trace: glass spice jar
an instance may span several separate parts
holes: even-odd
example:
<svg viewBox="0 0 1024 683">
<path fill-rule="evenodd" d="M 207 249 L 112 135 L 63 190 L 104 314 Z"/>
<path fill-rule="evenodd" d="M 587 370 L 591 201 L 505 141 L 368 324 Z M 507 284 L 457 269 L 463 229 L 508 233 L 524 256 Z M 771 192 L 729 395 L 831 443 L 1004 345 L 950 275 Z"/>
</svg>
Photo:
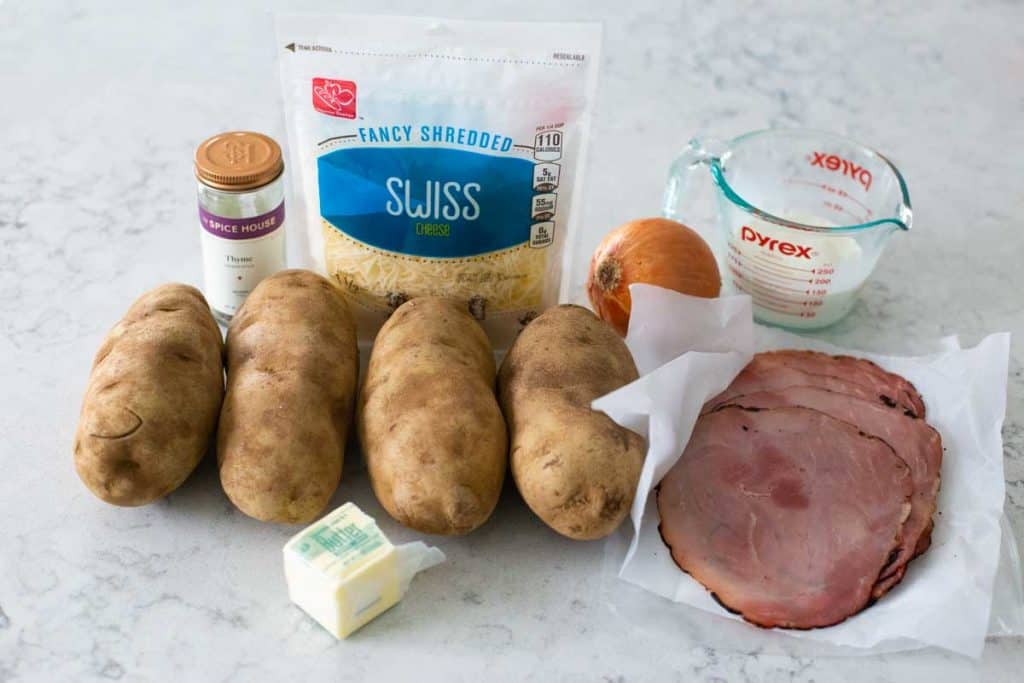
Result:
<svg viewBox="0 0 1024 683">
<path fill-rule="evenodd" d="M 272 138 L 259 133 L 239 131 L 219 134 L 201 143 L 195 152 L 195 174 L 198 181 L 198 203 L 201 232 L 205 294 L 215 317 L 226 325 L 259 282 L 286 266 L 284 222 L 285 217 L 283 173 L 284 165 L 280 147 Z"/>
</svg>

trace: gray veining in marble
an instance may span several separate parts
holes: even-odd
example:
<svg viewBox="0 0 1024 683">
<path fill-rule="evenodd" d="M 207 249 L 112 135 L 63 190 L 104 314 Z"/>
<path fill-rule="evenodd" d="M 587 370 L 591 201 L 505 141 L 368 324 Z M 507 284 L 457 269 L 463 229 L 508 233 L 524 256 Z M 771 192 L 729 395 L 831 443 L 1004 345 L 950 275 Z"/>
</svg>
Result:
<svg viewBox="0 0 1024 683">
<path fill-rule="evenodd" d="M 214 3 L 0 0 L 0 546 L 0 681 L 165 680 L 211 681 L 348 680 L 470 680 L 941 681 L 1018 679 L 1024 664 L 1022 639 L 992 639 L 978 664 L 933 651 L 854 659 L 802 658 L 720 651 L 684 641 L 675 649 L 657 649 L 602 602 L 602 544 L 568 542 L 545 530 L 509 488 L 491 523 L 465 539 L 439 539 L 450 561 L 420 577 L 401 604 L 341 645 L 288 603 L 279 552 L 291 529 L 261 525 L 235 512 L 220 490 L 209 459 L 179 491 L 155 506 L 126 510 L 100 504 L 78 481 L 71 464 L 71 437 L 92 354 L 104 332 L 142 289 L 170 279 L 199 284 L 199 249 L 190 161 L 194 145 L 213 132 L 231 128 L 261 129 L 284 139 L 269 9 L 294 3 L 229 0 Z M 1007 510 L 1020 542 L 1024 542 L 1024 166 L 1024 5 L 1016 0 L 924 3 L 875 2 L 534 2 L 507 0 L 476 4 L 379 0 L 375 11 L 497 18 L 601 19 L 606 22 L 605 56 L 586 189 L 584 255 L 619 221 L 657 212 L 666 166 L 695 132 L 724 137 L 767 126 L 812 126 L 848 134 L 887 152 L 908 178 L 915 209 L 914 233 L 894 238 L 854 314 L 823 335 L 850 347 L 912 349 L 914 342 L 957 332 L 967 344 L 1000 329 L 1014 332 L 1006 428 Z M 397 542 L 415 537 L 389 522 L 373 500 L 358 458 L 352 457 L 335 501 L 354 500 L 376 517 Z M 325 0 L 300 6 L 365 10 L 370 5 Z"/>
</svg>

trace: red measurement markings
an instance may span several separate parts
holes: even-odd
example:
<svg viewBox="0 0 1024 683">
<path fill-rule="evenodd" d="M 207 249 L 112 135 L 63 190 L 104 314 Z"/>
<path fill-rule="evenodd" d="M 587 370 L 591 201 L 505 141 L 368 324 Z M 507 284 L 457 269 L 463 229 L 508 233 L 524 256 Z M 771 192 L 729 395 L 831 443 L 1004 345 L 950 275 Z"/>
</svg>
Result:
<svg viewBox="0 0 1024 683">
<path fill-rule="evenodd" d="M 807 276 L 800 274 L 803 272 L 809 272 L 805 269 L 801 269 L 788 267 L 785 263 L 754 255 L 738 255 L 736 255 L 736 260 L 748 260 L 753 265 L 782 277 L 789 279 L 800 279 Z"/>
<path fill-rule="evenodd" d="M 800 184 L 818 188 L 852 202 L 856 204 L 862 208 L 866 214 L 866 219 L 843 209 L 848 213 L 856 218 L 858 222 L 864 222 L 871 219 L 874 213 L 866 204 L 842 189 L 831 186 L 827 184 L 795 178 L 790 178 L 785 181 L 791 184 Z"/>
<path fill-rule="evenodd" d="M 812 280 L 800 275 L 795 278 L 790 275 L 782 274 L 755 263 L 744 261 L 740 258 L 732 256 L 730 260 L 730 267 L 742 268 L 745 272 L 749 272 L 752 278 L 756 277 L 763 285 L 777 289 L 803 293 L 807 286 L 813 284 Z"/>
<path fill-rule="evenodd" d="M 770 273 L 783 280 L 789 280 L 798 283 L 803 283 L 807 282 L 807 275 L 802 272 L 797 273 L 792 271 L 787 271 L 782 267 L 761 261 L 760 259 L 754 258 L 751 263 L 751 267 Z"/>
<path fill-rule="evenodd" d="M 801 268 L 789 265 L 788 261 L 784 261 L 756 253 L 746 253 L 730 244 L 730 256 L 736 264 L 768 274 L 773 275 L 784 280 L 789 280 L 800 283 L 809 282 L 806 275 L 815 273 L 815 268 Z"/>
<path fill-rule="evenodd" d="M 798 305 L 804 301 L 805 293 L 799 290 L 785 290 L 792 292 L 791 296 L 779 291 L 779 288 L 766 284 L 762 281 L 750 277 L 733 266 L 729 266 L 730 270 L 732 274 L 735 282 L 742 282 L 748 288 L 757 292 L 758 295 L 785 303 L 792 303 Z"/>
<path fill-rule="evenodd" d="M 774 294 L 802 296 L 806 294 L 806 290 L 795 289 L 791 287 L 782 287 L 777 284 L 759 277 L 758 273 L 747 270 L 743 270 L 734 265 L 729 264 L 729 268 L 735 276 L 761 288 L 766 292 L 770 292 Z"/>
<path fill-rule="evenodd" d="M 755 302 L 760 303 L 766 302 L 776 306 L 801 308 L 801 304 L 795 301 L 766 294 L 754 287 L 750 286 L 750 284 L 741 280 L 734 280 L 735 286 L 751 296 Z"/>
<path fill-rule="evenodd" d="M 855 223 L 862 223 L 866 221 L 866 218 L 853 213 L 844 206 L 838 203 L 827 200 L 823 202 L 823 206 L 836 212 L 845 214 L 851 217 Z M 870 216 L 866 217 L 870 219 Z"/>
<path fill-rule="evenodd" d="M 814 317 L 814 314 L 808 315 L 806 311 L 781 306 L 788 306 L 788 304 L 778 304 L 766 300 L 761 296 L 754 292 L 748 291 L 742 284 L 737 282 L 736 287 L 741 291 L 750 295 L 755 304 L 760 307 L 783 315 L 799 317 Z"/>
<path fill-rule="evenodd" d="M 729 260 L 736 266 L 759 276 L 763 279 L 781 287 L 782 285 L 772 279 L 774 277 L 786 284 L 792 284 L 799 283 L 800 287 L 806 285 L 829 286 L 832 282 L 831 276 L 834 272 L 834 267 L 830 264 L 808 269 L 797 269 L 759 258 L 755 255 L 751 258 L 746 258 L 746 255 L 741 256 L 739 252 L 735 251 L 729 255 Z M 794 275 L 791 270 L 798 270 L 800 274 Z"/>
<path fill-rule="evenodd" d="M 744 280 L 742 276 L 734 270 L 733 282 L 738 290 L 751 296 L 754 303 L 760 307 L 782 315 L 804 318 L 814 318 L 817 314 L 816 308 L 823 304 L 821 300 L 809 301 L 796 301 L 763 292 L 760 288 L 748 280 Z"/>
<path fill-rule="evenodd" d="M 788 271 L 803 272 L 812 272 L 813 269 L 799 268 L 794 266 L 790 266 L 780 260 L 757 254 L 752 254 L 751 257 L 756 260 L 762 263 L 771 264 L 772 266 L 784 269 Z"/>
<path fill-rule="evenodd" d="M 829 293 L 835 269 L 833 264 L 827 263 L 808 268 L 801 268 L 770 254 L 741 249 L 731 243 L 726 265 L 736 288 L 740 291 L 749 295 L 758 307 L 783 316 L 808 319 L 816 317 L 818 309 L 824 305 L 824 299 Z"/>
</svg>

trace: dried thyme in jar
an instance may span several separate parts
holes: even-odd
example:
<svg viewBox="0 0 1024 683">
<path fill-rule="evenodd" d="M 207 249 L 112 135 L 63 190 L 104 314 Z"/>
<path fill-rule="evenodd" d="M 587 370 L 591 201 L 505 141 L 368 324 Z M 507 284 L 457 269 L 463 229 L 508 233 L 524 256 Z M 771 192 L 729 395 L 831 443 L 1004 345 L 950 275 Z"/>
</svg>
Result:
<svg viewBox="0 0 1024 683">
<path fill-rule="evenodd" d="M 252 132 L 227 132 L 212 137 L 200 144 L 195 153 L 195 172 L 198 182 L 198 199 L 206 297 L 216 318 L 226 324 L 238 310 L 246 297 L 260 281 L 285 267 L 285 257 L 283 161 L 280 146 L 268 136 Z"/>
</svg>

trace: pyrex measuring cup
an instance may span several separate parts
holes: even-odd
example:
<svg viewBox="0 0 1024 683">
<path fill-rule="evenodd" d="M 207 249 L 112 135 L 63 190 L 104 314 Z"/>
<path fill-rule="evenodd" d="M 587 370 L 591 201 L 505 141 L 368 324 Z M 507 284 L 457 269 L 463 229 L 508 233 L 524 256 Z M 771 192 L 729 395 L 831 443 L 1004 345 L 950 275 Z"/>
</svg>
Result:
<svg viewBox="0 0 1024 683">
<path fill-rule="evenodd" d="M 911 229 L 911 205 L 905 182 L 896 167 L 878 152 L 841 136 L 817 131 L 773 129 L 749 133 L 728 142 L 694 140 L 672 166 L 664 200 L 664 215 L 676 219 L 689 200 L 693 173 L 699 166 L 708 165 L 718 192 L 718 222 L 726 243 L 717 248 L 725 284 L 752 297 L 755 318 L 762 322 L 800 329 L 820 328 L 836 322 L 849 312 L 874 266 L 888 237 L 895 231 Z"/>
</svg>

